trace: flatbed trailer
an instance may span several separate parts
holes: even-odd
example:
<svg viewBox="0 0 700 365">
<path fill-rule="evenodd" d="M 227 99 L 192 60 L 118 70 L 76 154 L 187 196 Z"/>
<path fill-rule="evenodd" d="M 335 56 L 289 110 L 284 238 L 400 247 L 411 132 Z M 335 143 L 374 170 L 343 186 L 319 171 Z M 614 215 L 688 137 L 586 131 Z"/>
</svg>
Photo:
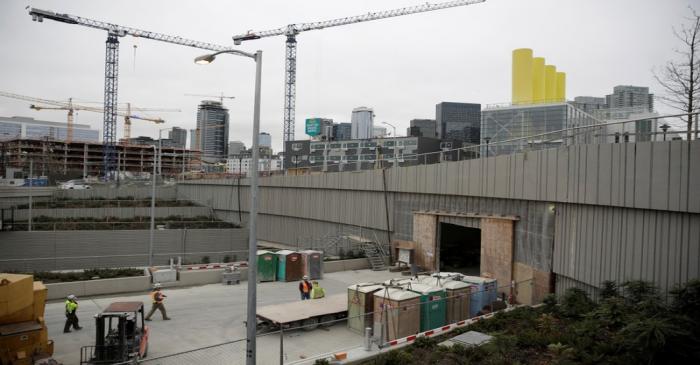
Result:
<svg viewBox="0 0 700 365">
<path fill-rule="evenodd" d="M 278 330 L 281 326 L 284 329 L 292 329 L 299 328 L 306 331 L 312 330 L 320 326 L 324 328 L 333 324 L 328 322 L 346 318 L 348 310 L 347 294 L 337 294 L 318 299 L 305 300 L 266 306 L 257 309 L 258 329 L 261 331 Z"/>
</svg>

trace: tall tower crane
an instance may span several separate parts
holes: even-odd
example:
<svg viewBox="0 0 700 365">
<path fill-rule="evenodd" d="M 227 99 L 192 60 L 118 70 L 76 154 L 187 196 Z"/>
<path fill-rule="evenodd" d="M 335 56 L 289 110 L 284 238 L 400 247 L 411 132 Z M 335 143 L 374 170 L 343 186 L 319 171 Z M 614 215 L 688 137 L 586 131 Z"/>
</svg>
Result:
<svg viewBox="0 0 700 365">
<path fill-rule="evenodd" d="M 67 102 L 38 98 L 17 94 L 0 91 L 0 96 L 35 103 L 40 103 L 45 105 L 30 104 L 30 108 L 36 110 L 64 110 L 68 111 L 66 141 L 68 143 L 72 142 L 73 128 L 74 111 L 87 111 L 99 113 L 103 113 L 105 109 L 97 107 L 80 105 L 72 103 L 72 98 L 69 98 Z M 149 121 L 158 124 L 165 123 L 163 119 L 135 115 L 131 113 L 130 103 L 126 105 L 128 110 L 126 114 L 119 109 L 115 111 L 116 115 L 125 118 L 125 125 L 131 119 L 135 119 Z M 160 109 L 138 108 L 133 108 L 138 111 L 179 111 L 179 109 Z"/>
<path fill-rule="evenodd" d="M 146 108 L 132 107 L 131 103 L 126 103 L 127 107 L 125 108 L 126 113 L 124 116 L 124 135 L 123 139 L 128 142 L 131 137 L 131 119 L 143 120 L 150 121 L 156 123 L 163 123 L 162 119 L 155 119 L 147 117 L 140 116 L 132 114 L 132 111 L 137 112 L 181 112 L 181 109 L 157 108 Z M 124 109 L 120 108 L 119 107 L 118 111 L 124 111 Z"/>
<path fill-rule="evenodd" d="M 236 98 L 233 96 L 225 96 L 222 91 L 220 95 L 212 95 L 192 94 L 183 94 L 186 96 L 198 97 L 213 98 L 218 98 L 221 104 L 223 104 L 223 99 L 230 99 L 232 100 Z"/>
<path fill-rule="evenodd" d="M 115 169 L 116 159 L 116 152 L 115 148 L 116 138 L 117 96 L 118 85 L 119 37 L 130 36 L 145 38 L 168 43 L 213 51 L 218 52 L 232 49 L 232 48 L 205 42 L 196 41 L 184 38 L 127 27 L 68 14 L 62 14 L 30 7 L 29 14 L 33 20 L 40 22 L 47 19 L 69 24 L 74 24 L 107 31 L 105 66 L 104 115 L 103 131 L 105 178 L 109 179 Z"/>
<path fill-rule="evenodd" d="M 414 6 L 368 13 L 356 16 L 352 16 L 317 22 L 292 24 L 271 30 L 259 31 L 250 31 L 245 34 L 233 36 L 234 44 L 239 45 L 244 41 L 276 36 L 286 36 L 285 75 L 285 89 L 284 112 L 283 137 L 284 142 L 294 140 L 296 81 L 296 63 L 297 45 L 296 36 L 301 32 L 345 25 L 412 14 L 462 6 L 485 2 L 487 0 L 458 0 L 432 4 L 428 3 Z"/>
</svg>

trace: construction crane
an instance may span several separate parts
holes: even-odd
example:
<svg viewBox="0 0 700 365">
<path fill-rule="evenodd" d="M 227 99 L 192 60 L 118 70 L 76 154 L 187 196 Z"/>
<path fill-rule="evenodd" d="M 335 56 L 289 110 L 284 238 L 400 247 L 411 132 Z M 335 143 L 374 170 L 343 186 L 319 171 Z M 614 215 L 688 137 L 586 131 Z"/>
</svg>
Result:
<svg viewBox="0 0 700 365">
<path fill-rule="evenodd" d="M 220 95 L 212 95 L 192 94 L 183 94 L 186 96 L 200 97 L 211 98 L 217 98 L 219 99 L 221 104 L 223 104 L 223 99 L 235 99 L 235 97 L 231 96 L 225 96 L 222 91 Z"/>
<path fill-rule="evenodd" d="M 369 13 L 356 16 L 352 16 L 317 22 L 292 24 L 275 29 L 263 31 L 250 31 L 245 34 L 233 36 L 234 44 L 239 45 L 244 41 L 276 36 L 286 36 L 285 73 L 285 88 L 283 138 L 284 142 L 294 140 L 296 81 L 297 34 L 306 31 L 346 25 L 363 22 L 406 15 L 462 6 L 485 2 L 487 0 L 459 0 L 433 4 L 427 3 L 415 6 Z M 286 147 L 286 143 L 282 144 Z"/>
<path fill-rule="evenodd" d="M 132 109 L 131 103 L 126 103 L 126 113 L 124 116 L 124 135 L 123 139 L 127 144 L 131 136 L 131 119 L 143 120 L 150 121 L 156 123 L 163 123 L 162 119 L 155 119 L 147 117 L 144 117 L 132 114 L 132 111 L 145 112 L 181 112 L 181 109 L 151 108 L 143 108 L 133 107 Z"/>
<path fill-rule="evenodd" d="M 43 110 L 66 110 L 68 113 L 67 122 L 66 143 L 72 142 L 73 128 L 74 112 L 81 110 L 99 113 L 103 113 L 105 109 L 97 107 L 80 105 L 72 103 L 72 98 L 69 98 L 67 102 L 32 97 L 23 95 L 0 91 L 0 96 L 35 103 L 47 104 L 45 105 L 30 104 L 30 108 L 38 111 Z M 123 113 L 118 108 L 115 115 L 125 117 L 125 123 L 130 122 L 130 119 L 134 119 L 148 121 L 158 124 L 164 123 L 164 119 L 158 118 L 146 117 L 132 114 L 131 111 L 130 103 L 127 103 L 127 113 Z M 179 109 L 163 109 L 133 108 L 137 111 L 179 111 Z M 127 128 L 125 124 L 125 132 Z"/>
<path fill-rule="evenodd" d="M 41 22 L 45 19 L 107 31 L 105 66 L 103 141 L 104 145 L 104 163 L 105 179 L 109 179 L 115 169 L 116 159 L 116 152 L 115 148 L 116 136 L 117 103 L 119 48 L 119 37 L 130 36 L 149 39 L 173 44 L 208 50 L 217 52 L 229 50 L 233 48 L 205 42 L 196 41 L 184 38 L 127 27 L 68 14 L 62 14 L 30 7 L 29 13 L 33 21 Z"/>
</svg>

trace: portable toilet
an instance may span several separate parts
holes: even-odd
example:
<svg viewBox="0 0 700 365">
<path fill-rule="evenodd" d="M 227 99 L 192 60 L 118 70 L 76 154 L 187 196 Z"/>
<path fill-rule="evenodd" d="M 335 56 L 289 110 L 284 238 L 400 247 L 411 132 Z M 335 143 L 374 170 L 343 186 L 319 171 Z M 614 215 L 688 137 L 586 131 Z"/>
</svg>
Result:
<svg viewBox="0 0 700 365">
<path fill-rule="evenodd" d="M 321 251 L 311 250 L 306 250 L 298 252 L 301 254 L 303 269 L 304 267 L 304 275 L 308 276 L 310 280 L 314 280 L 321 279 L 323 275 L 323 254 Z"/>
<path fill-rule="evenodd" d="M 371 314 L 374 307 L 374 293 L 385 287 L 372 283 L 360 283 L 348 287 L 348 317 L 347 321 L 348 329 L 359 334 L 364 334 L 365 328 L 373 326 L 373 317 Z"/>
<path fill-rule="evenodd" d="M 420 331 L 420 294 L 405 289 L 393 288 L 384 288 L 374 292 L 374 336 L 385 342 L 401 338 L 415 334 Z"/>
<path fill-rule="evenodd" d="M 257 250 L 257 279 L 262 282 L 269 281 L 275 281 L 277 273 L 277 258 L 274 253 L 266 250 Z"/>
<path fill-rule="evenodd" d="M 421 295 L 420 300 L 420 332 L 441 327 L 445 325 L 446 315 L 446 290 L 442 288 L 420 283 L 417 281 L 409 284 L 408 289 Z"/>
<path fill-rule="evenodd" d="M 461 281 L 455 280 L 449 278 L 429 277 L 424 277 L 422 283 L 432 286 L 442 288 L 446 290 L 447 297 L 446 302 L 446 323 L 450 324 L 458 322 L 462 320 L 470 318 L 470 300 L 473 284 L 466 283 Z"/>
<path fill-rule="evenodd" d="M 474 285 L 472 288 L 472 294 L 470 300 L 470 315 L 471 317 L 475 316 L 486 306 L 497 300 L 498 294 L 498 287 L 496 279 L 473 276 L 465 276 L 453 273 L 441 273 L 444 274 L 450 274 L 457 280 Z"/>
<path fill-rule="evenodd" d="M 288 282 L 301 280 L 304 275 L 304 269 L 300 254 L 290 250 L 280 250 L 275 253 L 277 256 L 277 280 Z"/>
</svg>

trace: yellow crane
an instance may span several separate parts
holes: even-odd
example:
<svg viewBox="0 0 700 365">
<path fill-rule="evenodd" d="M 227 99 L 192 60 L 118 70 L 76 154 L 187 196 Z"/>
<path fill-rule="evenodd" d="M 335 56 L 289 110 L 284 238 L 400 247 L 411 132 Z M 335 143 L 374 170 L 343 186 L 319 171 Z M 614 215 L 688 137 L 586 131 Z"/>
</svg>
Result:
<svg viewBox="0 0 700 365">
<path fill-rule="evenodd" d="M 35 103 L 40 103 L 46 105 L 31 104 L 30 108 L 38 111 L 43 110 L 67 110 L 67 123 L 66 142 L 69 143 L 73 140 L 73 129 L 74 113 L 81 110 L 99 113 L 104 113 L 103 107 L 81 105 L 73 103 L 72 98 L 69 98 L 67 102 L 39 98 L 6 92 L 0 90 L 0 96 L 14 99 L 27 101 Z M 132 110 L 141 112 L 150 111 L 173 112 L 179 112 L 179 109 L 171 109 L 141 108 L 131 107 L 131 103 L 127 103 L 126 110 L 118 108 L 117 115 L 125 118 L 125 139 L 130 138 L 130 131 L 131 119 L 143 120 L 152 122 L 158 124 L 164 123 L 164 119 L 153 117 L 148 117 L 132 114 Z"/>
</svg>

